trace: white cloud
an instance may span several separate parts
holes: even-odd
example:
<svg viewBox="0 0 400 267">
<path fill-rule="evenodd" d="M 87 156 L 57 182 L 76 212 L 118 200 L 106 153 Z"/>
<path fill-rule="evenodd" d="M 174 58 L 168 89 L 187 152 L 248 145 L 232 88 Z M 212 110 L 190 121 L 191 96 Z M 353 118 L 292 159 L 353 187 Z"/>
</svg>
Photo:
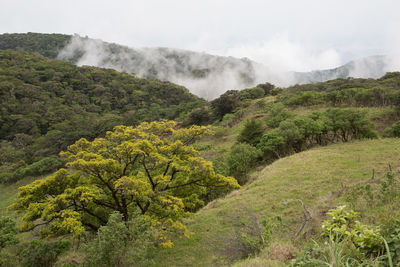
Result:
<svg viewBox="0 0 400 267">
<path fill-rule="evenodd" d="M 290 41 L 287 34 L 284 34 L 276 37 L 266 42 L 263 42 L 244 44 L 227 49 L 224 53 L 227 55 L 237 57 L 247 57 L 257 62 L 262 63 L 267 66 L 273 71 L 281 72 L 284 71 L 309 71 L 319 69 L 326 69 L 336 67 L 341 64 L 341 59 L 339 53 L 334 49 L 329 49 L 319 52 L 315 52 L 311 49 L 307 48 L 299 42 Z"/>
<path fill-rule="evenodd" d="M 400 27 L 400 20 L 396 21 L 395 21 L 387 27 L 386 34 L 386 52 L 389 56 L 390 62 L 389 61 L 388 71 L 392 71 L 395 70 L 400 71 L 400 35 L 399 31 Z"/>
</svg>

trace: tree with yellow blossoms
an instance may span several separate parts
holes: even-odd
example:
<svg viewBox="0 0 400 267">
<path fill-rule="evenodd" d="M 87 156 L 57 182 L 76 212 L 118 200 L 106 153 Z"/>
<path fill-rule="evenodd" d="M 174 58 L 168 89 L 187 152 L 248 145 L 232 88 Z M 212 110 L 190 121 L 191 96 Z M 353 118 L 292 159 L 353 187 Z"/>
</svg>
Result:
<svg viewBox="0 0 400 267">
<path fill-rule="evenodd" d="M 212 163 L 202 158 L 192 145 L 198 138 L 213 133 L 210 127 L 193 126 L 189 128 L 179 128 L 175 121 L 143 123 L 136 127 L 116 126 L 113 131 L 107 132 L 104 138 L 97 138 L 92 141 L 81 139 L 60 154 L 68 160 L 67 169 L 61 169 L 52 176 L 19 188 L 18 200 L 9 208 L 23 214 L 23 229 L 30 230 L 39 227 L 43 235 L 48 236 L 71 234 L 78 236 L 86 230 L 96 231 L 101 226 L 106 224 L 110 214 L 116 211 L 121 213 L 125 222 L 140 213 L 155 228 L 159 230 L 160 238 L 163 239 L 163 233 L 174 231 L 189 234 L 181 221 L 204 203 L 201 198 L 211 190 L 228 191 L 239 187 L 235 179 L 218 174 L 214 171 Z M 169 241 L 164 237 L 164 242 L 168 245 Z"/>
</svg>

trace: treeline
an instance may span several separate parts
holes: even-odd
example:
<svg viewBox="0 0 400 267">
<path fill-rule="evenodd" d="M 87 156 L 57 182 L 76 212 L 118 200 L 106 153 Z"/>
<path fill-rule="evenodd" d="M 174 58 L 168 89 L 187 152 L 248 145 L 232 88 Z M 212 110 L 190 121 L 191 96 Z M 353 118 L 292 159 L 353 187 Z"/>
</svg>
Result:
<svg viewBox="0 0 400 267">
<path fill-rule="evenodd" d="M 70 63 L 51 59 L 29 53 L 7 50 L 0 53 L 0 174 L 6 174 L 8 180 L 14 180 L 21 175 L 15 173 L 18 169 L 27 167 L 43 158 L 54 155 L 82 137 L 92 139 L 103 134 L 117 125 L 135 125 L 142 121 L 153 121 L 161 118 L 174 119 L 182 117 L 196 107 L 204 105 L 204 101 L 189 93 L 186 88 L 171 83 L 154 80 L 139 79 L 127 74 L 108 69 L 102 69 L 94 67 L 77 67 Z"/>
<path fill-rule="evenodd" d="M 326 145 L 330 143 L 341 142 L 346 142 L 354 139 L 371 138 L 377 138 L 378 136 L 374 129 L 375 125 L 366 117 L 366 113 L 360 110 L 351 108 L 331 108 L 323 112 L 314 112 L 308 115 L 291 117 L 290 115 L 281 121 L 277 127 L 274 127 L 265 134 L 260 134 L 259 141 L 256 145 L 264 154 L 267 159 L 274 159 L 294 153 L 297 153 L 310 148 L 316 145 Z M 281 109 L 279 113 L 286 113 L 285 109 Z M 281 118 L 286 117 L 278 114 Z M 249 122 L 244 128 L 249 126 Z"/>
<path fill-rule="evenodd" d="M 400 72 L 391 72 L 376 80 L 372 79 L 356 79 L 352 78 L 342 79 L 338 79 L 322 83 L 292 86 L 287 89 L 287 93 L 282 96 L 281 101 L 290 106 L 307 106 L 320 104 L 324 104 L 333 106 L 378 107 L 399 105 L 400 101 Z"/>
</svg>

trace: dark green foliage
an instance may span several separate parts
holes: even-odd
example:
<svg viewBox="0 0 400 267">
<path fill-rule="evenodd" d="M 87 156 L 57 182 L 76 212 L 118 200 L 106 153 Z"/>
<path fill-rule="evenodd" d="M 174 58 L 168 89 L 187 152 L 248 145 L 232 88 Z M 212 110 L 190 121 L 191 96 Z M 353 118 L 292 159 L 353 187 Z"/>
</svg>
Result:
<svg viewBox="0 0 400 267">
<path fill-rule="evenodd" d="M 272 130 L 262 136 L 258 145 L 258 148 L 263 152 L 266 159 L 270 159 L 281 158 L 281 156 L 285 154 L 284 149 L 285 142 L 285 138 L 279 134 L 276 130 Z"/>
<path fill-rule="evenodd" d="M 239 95 L 240 95 L 239 91 L 235 90 L 229 90 L 216 99 L 211 102 L 211 105 L 213 112 L 214 117 L 218 120 L 221 120 L 225 114 L 232 113 L 233 113 L 238 106 L 239 104 Z"/>
<path fill-rule="evenodd" d="M 240 100 L 251 99 L 255 99 L 259 98 L 264 97 L 265 93 L 263 88 L 257 87 L 252 88 L 244 89 L 239 92 L 239 96 Z"/>
<path fill-rule="evenodd" d="M 255 87 L 263 89 L 264 91 L 264 95 L 272 95 L 273 93 L 274 88 L 275 90 L 275 86 L 272 84 L 267 82 L 263 84 L 259 84 Z"/>
<path fill-rule="evenodd" d="M 377 80 L 369 79 L 355 79 L 351 78 L 343 79 L 338 79 L 314 84 L 296 85 L 288 88 L 287 90 L 291 94 L 287 94 L 282 100 L 285 104 L 303 106 L 321 104 L 326 104 L 334 106 L 345 106 L 368 107 L 377 106 L 377 107 L 398 105 L 400 95 L 399 91 L 400 87 L 400 72 L 392 72 L 394 73 L 389 73 Z"/>
<path fill-rule="evenodd" d="M 394 123 L 391 127 L 388 127 L 385 131 L 385 135 L 389 137 L 400 137 L 400 122 L 398 122 Z"/>
<path fill-rule="evenodd" d="M 0 173 L 0 183 L 12 183 L 18 181 L 24 177 L 31 176 L 38 176 L 52 172 L 64 166 L 65 161 L 57 156 L 52 156 L 43 158 L 42 159 L 27 166 L 20 167 L 13 172 L 6 172 Z"/>
<path fill-rule="evenodd" d="M 256 146 L 259 142 L 264 132 L 264 128 L 261 121 L 257 120 L 248 120 L 250 121 L 246 121 L 246 122 L 243 129 L 240 133 L 237 139 L 238 142 L 243 143 L 247 143 L 251 145 Z"/>
<path fill-rule="evenodd" d="M 258 160 L 262 153 L 256 148 L 251 145 L 244 143 L 241 143 L 234 145 L 227 159 L 228 170 L 230 175 L 234 176 L 238 181 L 241 186 L 246 183 L 248 179 L 248 174 L 251 169 L 256 166 Z"/>
<path fill-rule="evenodd" d="M 206 125 L 211 123 L 212 121 L 212 115 L 209 108 L 206 106 L 202 107 L 200 107 L 195 109 L 191 112 L 189 113 L 188 118 L 185 122 L 186 125 Z"/>
<path fill-rule="evenodd" d="M 225 114 L 219 124 L 222 126 L 227 127 L 232 127 L 236 124 L 240 122 L 244 115 L 246 110 L 245 109 L 241 109 L 233 113 Z"/>
<path fill-rule="evenodd" d="M 149 229 L 149 225 L 139 214 L 130 221 L 124 223 L 122 214 L 116 212 L 111 214 L 106 226 L 100 227 L 97 235 L 91 243 L 86 248 L 86 258 L 83 266 L 135 266 L 139 260 L 143 263 L 146 258 L 147 252 L 154 244 L 154 239 Z"/>
<path fill-rule="evenodd" d="M 323 103 L 322 93 L 314 91 L 305 91 L 307 92 L 303 92 L 295 94 L 291 96 L 284 101 L 285 104 L 289 105 L 308 106 L 314 105 L 318 104 Z"/>
<path fill-rule="evenodd" d="M 0 49 L 4 50 L 9 49 L 20 51 L 32 52 L 36 52 L 46 57 L 52 58 L 56 58 L 59 52 L 71 39 L 71 35 L 57 34 L 50 34 L 34 33 L 30 32 L 25 34 L 16 34 L 18 33 L 10 34 L 0 34 Z"/>
<path fill-rule="evenodd" d="M 8 246 L 13 245 L 19 242 L 17 235 L 16 223 L 12 218 L 8 217 L 0 217 L 0 250 Z"/>
<path fill-rule="evenodd" d="M 186 88 L 164 81 L 139 79 L 125 73 L 119 73 L 113 70 L 93 67 L 77 67 L 70 63 L 46 58 L 24 52 L 6 51 L 0 51 L 0 141 L 0 160 L 2 164 L 0 168 L 0 173 L 13 173 L 19 168 L 18 163 L 22 161 L 29 165 L 43 158 L 56 154 L 82 137 L 92 139 L 103 134 L 117 125 L 134 125 L 144 120 L 150 121 L 162 118 L 172 119 L 183 116 L 195 108 L 204 104 L 202 100 L 189 93 Z M 43 173 L 42 169 L 34 173 Z"/>
<path fill-rule="evenodd" d="M 398 219 L 391 227 L 388 231 L 388 233 L 386 237 L 385 238 L 387 242 L 390 249 L 390 253 L 392 258 L 393 263 L 400 263 L 400 222 Z"/>
<path fill-rule="evenodd" d="M 44 267 L 51 267 L 56 261 L 59 255 L 69 250 L 71 246 L 70 242 L 65 240 L 55 241 L 34 240 L 30 242 L 29 246 L 21 252 L 23 258 L 22 262 L 22 266 L 27 267 L 35 267 L 39 266 Z"/>
<path fill-rule="evenodd" d="M 305 116 L 299 116 L 281 121 L 278 127 L 262 136 L 257 146 L 262 150 L 266 159 L 275 159 L 283 156 L 302 151 L 316 145 L 325 145 L 329 143 L 340 142 L 346 142 L 353 139 L 372 138 L 377 138 L 377 133 L 373 130 L 374 126 L 372 122 L 366 118 L 366 114 L 359 110 L 348 108 L 350 109 L 331 108 L 324 112 L 315 112 Z"/>
<path fill-rule="evenodd" d="M 341 141 L 347 141 L 351 139 L 370 138 L 376 138 L 377 134 L 372 130 L 374 126 L 371 121 L 366 118 L 365 112 L 355 109 L 345 109 L 333 108 L 328 110 L 324 113 L 328 120 L 327 122 L 328 126 L 334 133 L 333 140 L 341 139 Z"/>
<path fill-rule="evenodd" d="M 267 126 L 271 128 L 275 128 L 278 127 L 281 122 L 293 116 L 285 107 L 282 103 L 274 103 L 268 107 L 268 113 Z"/>
</svg>

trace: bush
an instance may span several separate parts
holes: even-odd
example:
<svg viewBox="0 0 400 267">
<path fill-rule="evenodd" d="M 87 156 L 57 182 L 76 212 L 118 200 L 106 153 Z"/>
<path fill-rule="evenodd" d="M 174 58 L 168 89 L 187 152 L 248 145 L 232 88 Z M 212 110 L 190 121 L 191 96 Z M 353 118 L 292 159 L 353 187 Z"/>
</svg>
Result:
<svg viewBox="0 0 400 267">
<path fill-rule="evenodd" d="M 243 129 L 240 133 L 237 139 L 238 142 L 243 143 L 247 143 L 251 145 L 256 146 L 259 142 L 264 132 L 264 128 L 261 121 L 253 120 L 248 120 L 250 121 L 246 121 L 246 122 Z"/>
<path fill-rule="evenodd" d="M 338 139 L 345 142 L 352 139 L 373 138 L 378 138 L 377 133 L 373 130 L 374 126 L 372 122 L 367 118 L 365 112 L 355 109 L 349 109 L 331 108 L 324 113 L 328 120 L 329 128 L 333 131 L 334 135 L 333 139 Z"/>
<path fill-rule="evenodd" d="M 211 105 L 214 117 L 219 120 L 221 120 L 224 115 L 229 113 L 233 113 L 236 108 L 238 107 L 239 101 L 239 91 L 235 90 L 229 90 L 216 99 L 211 102 Z"/>
<path fill-rule="evenodd" d="M 19 242 L 17 235 L 16 223 L 12 218 L 8 217 L 1 217 L 0 220 L 0 250 L 8 246 L 13 245 Z"/>
<path fill-rule="evenodd" d="M 222 119 L 220 123 L 221 126 L 225 127 L 229 127 L 233 126 L 235 118 L 235 115 L 230 113 L 229 114 L 225 114 Z"/>
<path fill-rule="evenodd" d="M 272 94 L 272 92 L 275 88 L 276 87 L 272 84 L 267 82 L 263 84 L 259 84 L 255 87 L 262 88 L 264 91 L 264 95 L 268 95 Z"/>
<path fill-rule="evenodd" d="M 189 113 L 187 121 L 184 123 L 187 125 L 205 125 L 210 124 L 212 120 L 211 117 L 211 113 L 208 107 L 200 107 L 195 109 L 190 113 Z"/>
<path fill-rule="evenodd" d="M 83 266 L 136 266 L 138 261 L 145 262 L 147 250 L 153 245 L 153 237 L 149 229 L 149 224 L 139 215 L 135 217 L 127 223 L 124 222 L 122 214 L 118 212 L 115 212 L 110 215 L 107 225 L 99 228 L 96 238 L 86 247 L 86 260 Z"/>
<path fill-rule="evenodd" d="M 261 155 L 261 152 L 256 148 L 248 144 L 244 143 L 234 145 L 228 157 L 227 162 L 229 174 L 233 176 L 237 179 L 239 184 L 241 185 L 245 184 L 248 180 L 248 174 L 251 169 L 257 164 L 258 159 Z"/>
<path fill-rule="evenodd" d="M 34 240 L 30 242 L 28 247 L 22 251 L 22 255 L 23 259 L 22 261 L 22 265 L 28 267 L 34 267 L 38 266 L 45 267 L 51 267 L 57 260 L 58 256 L 65 252 L 69 250 L 71 246 L 70 242 L 65 240 L 55 241 L 50 242 L 42 240 Z"/>
<path fill-rule="evenodd" d="M 242 90 L 239 92 L 239 96 L 240 100 L 251 99 L 255 99 L 263 97 L 265 93 L 263 88 L 257 87 L 253 87 L 255 88 L 250 88 Z"/>
<path fill-rule="evenodd" d="M 386 130 L 385 128 L 385 135 L 389 137 L 400 137 L 400 122 L 397 122 L 392 125 L 392 126 L 387 128 Z"/>
<path fill-rule="evenodd" d="M 400 262 L 400 222 L 398 219 L 391 227 L 388 232 L 387 236 L 385 237 L 387 241 L 388 245 L 390 249 L 390 252 L 393 262 L 398 263 Z"/>
<path fill-rule="evenodd" d="M 49 156 L 51 157 L 46 157 L 25 167 L 22 167 L 13 172 L 9 172 L 0 174 L 0 183 L 13 183 L 25 177 L 30 176 L 37 176 L 49 173 L 54 171 L 64 166 L 65 162 L 64 160 L 56 156 Z"/>
<path fill-rule="evenodd" d="M 279 158 L 284 155 L 285 151 L 284 153 L 285 138 L 278 133 L 277 131 L 273 130 L 262 136 L 259 143 L 257 147 L 263 152 L 265 158 L 270 159 L 274 159 Z"/>
<path fill-rule="evenodd" d="M 382 238 L 379 228 L 373 228 L 362 224 L 357 220 L 359 217 L 358 213 L 354 212 L 353 210 L 347 211 L 345 206 L 340 206 L 335 209 L 330 210 L 327 214 L 330 218 L 322 223 L 322 227 L 324 231 L 324 235 L 332 239 L 340 241 L 347 240 L 353 243 L 354 246 L 367 255 L 374 255 L 376 256 L 381 255 L 384 250 L 383 236 Z"/>
<path fill-rule="evenodd" d="M 277 128 L 281 122 L 286 120 L 287 119 L 292 117 L 293 115 L 286 109 L 282 103 L 278 103 L 270 106 L 269 110 L 269 114 L 267 122 L 267 126 L 271 128 Z"/>
</svg>

